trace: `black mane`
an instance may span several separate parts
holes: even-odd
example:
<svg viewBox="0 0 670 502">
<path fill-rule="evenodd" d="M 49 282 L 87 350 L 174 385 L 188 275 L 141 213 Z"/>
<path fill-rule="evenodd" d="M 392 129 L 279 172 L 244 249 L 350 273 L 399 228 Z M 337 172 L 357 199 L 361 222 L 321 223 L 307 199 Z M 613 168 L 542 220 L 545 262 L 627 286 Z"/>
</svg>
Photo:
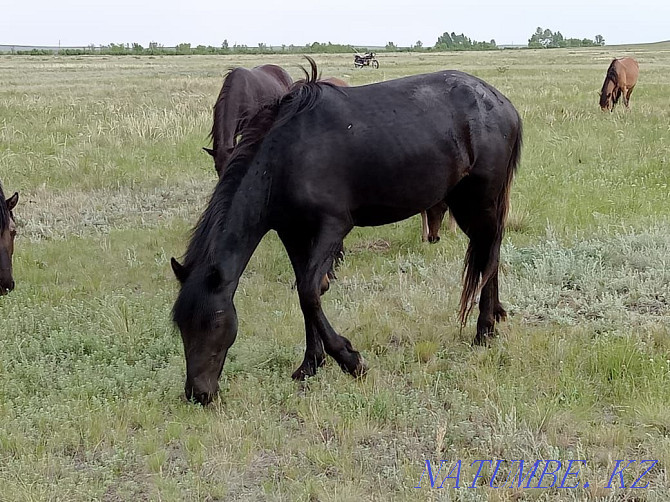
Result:
<svg viewBox="0 0 670 502">
<path fill-rule="evenodd" d="M 0 182 L 0 232 L 3 232 L 9 225 L 11 215 L 6 203 L 6 199 L 2 188 L 2 184 Z"/>
<path fill-rule="evenodd" d="M 611 81 L 614 85 L 615 90 L 618 86 L 618 76 L 616 70 L 615 65 L 618 60 L 614 58 L 608 68 L 604 82 L 601 90 L 600 97 L 600 106 L 602 107 L 606 106 L 607 98 L 606 88 L 608 81 Z M 616 104 L 617 103 L 621 93 L 619 92 L 615 92 L 613 98 L 613 103 Z"/>
<path fill-rule="evenodd" d="M 241 140 L 236 146 L 223 174 L 216 187 L 205 210 L 193 231 L 184 259 L 184 267 L 190 271 L 197 263 L 214 263 L 216 238 L 225 223 L 228 210 L 239 187 L 265 136 L 274 128 L 282 125 L 301 112 L 312 108 L 319 99 L 324 85 L 333 86 L 331 84 L 318 81 L 317 66 L 313 59 L 307 56 L 311 69 L 311 74 L 303 68 L 306 78 L 293 84 L 287 94 L 265 105 L 254 116 L 242 118 L 238 130 L 244 130 Z M 214 126 L 212 134 L 216 131 Z"/>
<path fill-rule="evenodd" d="M 235 69 L 230 67 L 224 75 L 224 82 L 214 106 L 213 123 L 211 131 L 209 135 L 213 142 L 213 149 L 216 153 L 221 133 L 220 128 L 223 123 L 224 101 L 228 93 L 230 86 L 228 78 Z"/>
</svg>

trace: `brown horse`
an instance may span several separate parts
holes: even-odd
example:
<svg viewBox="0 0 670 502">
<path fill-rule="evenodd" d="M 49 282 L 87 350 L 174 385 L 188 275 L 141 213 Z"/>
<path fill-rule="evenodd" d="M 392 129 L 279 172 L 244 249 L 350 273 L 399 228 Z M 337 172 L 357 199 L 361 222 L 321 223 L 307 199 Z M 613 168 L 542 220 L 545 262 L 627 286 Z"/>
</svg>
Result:
<svg viewBox="0 0 670 502">
<path fill-rule="evenodd" d="M 639 73 L 639 65 L 634 58 L 627 58 L 613 59 L 607 71 L 606 76 L 600 94 L 600 106 L 603 111 L 608 110 L 612 112 L 615 105 L 623 94 L 624 97 L 624 104 L 628 109 L 630 96 L 637 82 Z"/>
<path fill-rule="evenodd" d="M 12 211 L 18 202 L 19 197 L 18 193 L 14 193 L 10 198 L 6 199 L 0 183 L 0 295 L 5 295 L 13 289 L 15 285 L 12 274 L 12 258 L 14 247 L 14 240 L 16 233 L 16 227 Z"/>
<path fill-rule="evenodd" d="M 250 117 L 267 104 L 278 99 L 288 91 L 293 82 L 289 74 L 281 67 L 271 64 L 267 64 L 249 69 L 239 67 L 230 70 L 225 77 L 224 82 L 215 104 L 213 125 L 211 133 L 213 149 L 204 148 L 214 159 L 216 172 L 221 176 L 236 144 L 239 140 L 239 133 L 240 121 L 245 117 Z"/>
</svg>

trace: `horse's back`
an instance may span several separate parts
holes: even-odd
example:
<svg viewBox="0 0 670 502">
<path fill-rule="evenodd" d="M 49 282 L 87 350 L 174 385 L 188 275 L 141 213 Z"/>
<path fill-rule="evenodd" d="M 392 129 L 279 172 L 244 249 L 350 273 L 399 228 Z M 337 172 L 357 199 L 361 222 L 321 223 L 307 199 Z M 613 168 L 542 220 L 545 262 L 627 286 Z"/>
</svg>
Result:
<svg viewBox="0 0 670 502">
<path fill-rule="evenodd" d="M 508 162 L 521 131 L 520 119 L 514 107 L 502 94 L 481 80 L 460 72 L 447 71 L 408 77 L 370 85 L 340 89 L 321 84 L 321 96 L 312 108 L 299 113 L 269 134 L 265 143 L 266 156 L 293 189 L 287 190 L 309 205 L 318 204 L 320 198 L 325 206 L 348 208 L 357 225 L 373 225 L 397 221 L 433 205 L 444 198 L 449 189 L 469 174 L 498 179 L 507 176 Z"/>
<path fill-rule="evenodd" d="M 418 141 L 450 141 L 448 136 L 460 133 L 464 127 L 470 128 L 470 139 L 475 140 L 479 137 L 508 132 L 515 127 L 519 120 L 518 114 L 509 100 L 493 87 L 481 80 L 465 73 L 453 71 L 446 71 L 429 74 L 417 75 L 380 83 L 342 89 L 329 89 L 324 86 L 322 102 L 313 110 L 314 122 L 328 115 L 329 121 L 321 121 L 320 129 L 333 129 L 332 134 L 346 136 L 357 149 L 367 144 L 389 143 L 389 147 L 411 148 L 411 143 Z M 335 126 L 332 121 L 346 123 L 347 128 L 343 130 L 341 125 Z"/>
<path fill-rule="evenodd" d="M 275 65 L 268 64 L 249 69 L 241 67 L 232 69 L 225 78 L 220 96 L 222 96 L 229 101 L 237 100 L 246 105 L 254 105 L 280 97 L 291 87 L 292 79 L 284 69 Z"/>
<path fill-rule="evenodd" d="M 278 99 L 286 93 L 292 84 L 291 76 L 282 68 L 273 64 L 268 64 L 249 69 L 241 67 L 234 68 L 229 71 L 225 78 L 214 108 L 214 118 L 212 132 L 215 155 L 215 165 L 217 172 L 221 173 L 235 144 L 235 136 L 243 118 L 253 116 L 263 105 Z"/>
<path fill-rule="evenodd" d="M 290 87 L 292 85 L 293 81 L 288 72 L 281 67 L 277 65 L 271 64 L 266 64 L 264 65 L 258 66 L 252 69 L 253 72 L 258 72 L 263 73 L 271 77 L 278 85 L 281 90 L 287 91 Z"/>
<path fill-rule="evenodd" d="M 627 87 L 633 87 L 636 83 L 638 79 L 639 73 L 639 64 L 634 58 L 626 57 L 618 60 L 625 70 L 626 83 Z"/>
</svg>

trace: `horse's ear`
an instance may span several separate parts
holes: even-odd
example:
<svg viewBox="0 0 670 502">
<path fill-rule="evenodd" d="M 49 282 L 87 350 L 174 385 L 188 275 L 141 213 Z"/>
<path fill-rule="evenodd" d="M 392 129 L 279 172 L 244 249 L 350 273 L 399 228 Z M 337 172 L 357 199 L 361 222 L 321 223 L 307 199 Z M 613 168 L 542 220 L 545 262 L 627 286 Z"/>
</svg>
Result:
<svg viewBox="0 0 670 502">
<path fill-rule="evenodd" d="M 213 292 L 217 290 L 221 285 L 223 281 L 220 271 L 217 266 L 212 266 L 209 271 L 206 277 L 206 285 L 209 290 Z"/>
<path fill-rule="evenodd" d="M 19 199 L 19 195 L 16 191 L 10 198 L 6 200 L 7 207 L 9 211 L 11 211 L 15 208 L 17 204 Z"/>
<path fill-rule="evenodd" d="M 205 147 L 203 147 L 203 150 L 209 154 L 210 156 L 215 157 L 216 153 L 215 154 L 215 150 Z"/>
<path fill-rule="evenodd" d="M 185 267 L 178 262 L 173 256 L 170 261 L 173 272 L 180 283 L 184 283 L 188 277 L 188 272 Z"/>
</svg>

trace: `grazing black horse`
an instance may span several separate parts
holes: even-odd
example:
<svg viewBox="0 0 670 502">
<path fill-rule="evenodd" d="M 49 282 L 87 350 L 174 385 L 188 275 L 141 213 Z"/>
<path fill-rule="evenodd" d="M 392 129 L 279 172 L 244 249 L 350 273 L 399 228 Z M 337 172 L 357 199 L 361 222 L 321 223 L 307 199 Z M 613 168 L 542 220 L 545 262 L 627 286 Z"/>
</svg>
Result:
<svg viewBox="0 0 670 502">
<path fill-rule="evenodd" d="M 206 405 L 216 393 L 226 354 L 237 335 L 237 318 L 233 299 L 240 277 L 257 245 L 269 230 L 277 231 L 295 271 L 299 298 L 306 328 L 306 350 L 303 362 L 292 376 L 298 380 L 314 374 L 329 353 L 344 370 L 357 377 L 367 370 L 363 359 L 350 342 L 331 327 L 321 307 L 319 284 L 341 242 L 354 226 L 375 226 L 402 220 L 444 201 L 469 240 L 463 277 L 464 287 L 460 302 L 460 319 L 463 324 L 481 291 L 475 342 L 483 342 L 506 315 L 498 297 L 499 252 L 508 210 L 511 182 L 519 161 L 522 138 L 522 124 L 516 109 L 500 92 L 478 78 L 456 71 L 443 71 L 345 89 L 317 81 L 316 66 L 311 59 L 312 75 L 304 82 L 296 83 L 287 95 L 258 112 L 251 120 L 191 237 L 183 265 L 172 259 L 173 270 L 181 285 L 173 310 L 173 320 L 180 329 L 185 351 L 187 372 L 185 388 L 186 396 Z"/>
<path fill-rule="evenodd" d="M 14 240 L 16 233 L 16 227 L 12 211 L 18 202 L 19 196 L 16 191 L 9 199 L 5 198 L 1 183 L 0 185 L 0 295 L 5 295 L 13 289 L 15 285 L 12 273 L 12 258 L 14 247 Z"/>
<path fill-rule="evenodd" d="M 250 69 L 240 67 L 232 69 L 227 73 L 214 107 L 214 117 L 211 135 L 213 142 L 213 149 L 203 148 L 215 159 L 215 169 L 220 176 L 235 146 L 239 132 L 238 127 L 242 119 L 253 115 L 266 104 L 279 98 L 288 91 L 293 82 L 290 76 L 282 67 L 270 64 L 266 64 Z"/>
</svg>

